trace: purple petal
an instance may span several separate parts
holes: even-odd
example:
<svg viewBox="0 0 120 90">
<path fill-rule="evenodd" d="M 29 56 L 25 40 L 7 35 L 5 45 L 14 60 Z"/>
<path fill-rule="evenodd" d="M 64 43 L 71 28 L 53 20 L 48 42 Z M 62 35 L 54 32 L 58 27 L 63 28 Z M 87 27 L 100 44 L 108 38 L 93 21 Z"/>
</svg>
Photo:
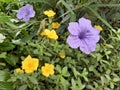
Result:
<svg viewBox="0 0 120 90">
<path fill-rule="evenodd" d="M 98 42 L 100 38 L 99 34 L 96 32 L 96 28 L 95 30 L 91 31 L 85 33 L 84 38 L 86 38 L 90 39 L 90 41 Z M 97 31 L 98 31 L 98 30 L 97 29 Z M 94 33 L 94 31 L 95 31 L 95 32 Z"/>
<path fill-rule="evenodd" d="M 91 21 L 83 17 L 81 18 L 80 18 L 78 22 L 79 22 L 79 26 L 82 30 L 83 31 L 90 30 L 88 29 L 92 27 L 91 22 Z"/>
<path fill-rule="evenodd" d="M 28 16 L 30 17 L 34 17 L 35 15 L 35 11 L 33 10 L 33 6 L 28 4 L 26 6 L 26 11 L 29 12 Z"/>
<path fill-rule="evenodd" d="M 25 12 L 24 8 L 20 8 L 16 16 L 17 16 L 18 19 L 22 19 L 24 17 L 25 13 L 24 10 Z"/>
<path fill-rule="evenodd" d="M 69 23 L 68 29 L 69 31 L 72 35 L 79 35 L 80 31 L 80 28 L 78 23 L 76 22 L 73 22 Z"/>
<path fill-rule="evenodd" d="M 98 35 L 100 32 L 101 31 L 95 28 L 92 28 L 91 31 L 95 34 L 93 35 Z"/>
<path fill-rule="evenodd" d="M 28 4 L 19 9 L 18 14 L 17 12 L 17 17 L 18 19 L 22 19 L 27 22 L 27 20 L 28 22 L 30 18 L 35 16 L 35 11 L 33 10 L 33 6 Z"/>
<path fill-rule="evenodd" d="M 28 22 L 30 18 L 29 17 L 25 17 L 22 19 L 26 22 Z"/>
<path fill-rule="evenodd" d="M 82 44 L 80 46 L 80 50 L 86 54 L 90 54 L 91 52 L 95 51 L 96 47 L 96 43 L 95 42 L 90 40 L 91 39 L 85 39 L 81 40 Z"/>
<path fill-rule="evenodd" d="M 79 47 L 81 43 L 79 37 L 78 36 L 70 35 L 69 35 L 67 39 L 67 42 L 71 48 L 78 48 Z"/>
</svg>

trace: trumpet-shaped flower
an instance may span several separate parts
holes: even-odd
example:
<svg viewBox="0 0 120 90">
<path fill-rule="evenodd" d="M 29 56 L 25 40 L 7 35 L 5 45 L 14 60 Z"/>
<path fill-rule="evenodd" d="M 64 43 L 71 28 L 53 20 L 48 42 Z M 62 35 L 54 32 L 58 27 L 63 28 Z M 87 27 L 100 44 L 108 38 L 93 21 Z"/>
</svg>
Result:
<svg viewBox="0 0 120 90">
<path fill-rule="evenodd" d="M 42 69 L 42 74 L 47 77 L 50 75 L 53 75 L 54 73 L 54 65 L 46 63 L 45 62 L 45 66 L 42 66 L 41 71 Z"/>
<path fill-rule="evenodd" d="M 4 43 L 3 42 L 6 37 L 2 34 L 0 32 L 0 43 Z"/>
<path fill-rule="evenodd" d="M 52 24 L 52 28 L 57 29 L 61 26 L 60 25 L 58 22 L 53 22 Z"/>
<path fill-rule="evenodd" d="M 42 12 L 49 17 L 49 18 L 54 16 L 56 13 L 52 10 L 49 10 Z"/>
<path fill-rule="evenodd" d="M 39 60 L 36 58 L 32 58 L 29 54 L 24 60 L 23 62 L 22 60 L 22 69 L 25 70 L 26 73 L 31 73 L 35 71 L 36 70 L 37 70 L 39 64 Z"/>
<path fill-rule="evenodd" d="M 29 19 L 35 16 L 35 11 L 33 10 L 33 6 L 29 4 L 26 5 L 19 9 L 18 14 L 17 12 L 17 17 L 18 19 L 22 19 L 26 22 L 30 20 Z"/>
<path fill-rule="evenodd" d="M 57 35 L 55 30 L 52 30 L 46 29 L 40 34 L 43 35 L 44 35 L 51 39 L 57 40 L 58 39 L 58 35 Z"/>
<path fill-rule="evenodd" d="M 86 54 L 91 54 L 89 53 L 95 51 L 96 45 L 96 44 L 99 40 L 100 39 L 99 32 L 101 32 L 97 29 L 93 27 L 92 28 L 91 21 L 87 19 L 86 20 L 83 16 L 82 18 L 80 18 L 78 22 L 73 22 L 69 23 L 68 30 L 70 33 L 70 34 L 67 39 L 67 42 L 71 48 L 78 48 L 83 52 Z"/>
</svg>

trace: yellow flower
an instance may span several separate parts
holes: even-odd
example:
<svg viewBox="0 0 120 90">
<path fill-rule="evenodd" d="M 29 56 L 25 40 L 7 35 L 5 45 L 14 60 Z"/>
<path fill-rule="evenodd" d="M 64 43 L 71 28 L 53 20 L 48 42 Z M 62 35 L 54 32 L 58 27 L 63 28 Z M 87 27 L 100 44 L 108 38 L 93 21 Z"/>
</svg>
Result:
<svg viewBox="0 0 120 90">
<path fill-rule="evenodd" d="M 39 62 L 40 61 L 36 58 L 32 58 L 29 54 L 24 60 L 23 62 L 22 60 L 22 69 L 25 70 L 26 73 L 31 73 L 36 70 L 37 70 Z"/>
<path fill-rule="evenodd" d="M 56 13 L 52 10 L 46 10 L 48 11 L 44 11 L 44 14 L 48 16 L 49 18 L 54 16 Z"/>
<path fill-rule="evenodd" d="M 52 28 L 57 29 L 61 26 L 60 25 L 58 22 L 53 22 L 52 24 Z"/>
<path fill-rule="evenodd" d="M 47 36 L 50 32 L 50 30 L 49 29 L 45 29 L 41 34 L 42 35 L 46 35 Z"/>
<path fill-rule="evenodd" d="M 95 25 L 94 27 L 99 30 L 102 31 L 104 29 L 99 25 Z"/>
<path fill-rule="evenodd" d="M 44 35 L 51 39 L 57 40 L 58 39 L 58 35 L 57 35 L 55 30 L 51 30 L 51 32 L 49 29 L 45 29 L 41 34 L 42 35 Z"/>
<path fill-rule="evenodd" d="M 51 30 L 49 34 L 47 36 L 48 38 L 56 40 L 58 39 L 58 37 L 55 30 Z"/>
<path fill-rule="evenodd" d="M 60 52 L 59 54 L 60 58 L 64 59 L 65 58 L 65 54 Z"/>
<path fill-rule="evenodd" d="M 42 69 L 42 74 L 47 77 L 50 75 L 53 75 L 54 73 L 54 65 L 46 63 L 45 62 L 45 66 L 42 66 L 41 71 Z"/>
<path fill-rule="evenodd" d="M 24 71 L 20 68 L 18 68 L 14 70 L 18 73 L 24 73 Z"/>
</svg>

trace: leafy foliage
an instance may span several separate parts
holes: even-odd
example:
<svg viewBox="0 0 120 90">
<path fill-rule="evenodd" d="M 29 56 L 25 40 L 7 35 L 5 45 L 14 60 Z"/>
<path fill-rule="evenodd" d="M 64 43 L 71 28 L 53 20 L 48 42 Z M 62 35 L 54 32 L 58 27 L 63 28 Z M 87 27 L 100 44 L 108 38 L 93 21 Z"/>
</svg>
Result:
<svg viewBox="0 0 120 90">
<path fill-rule="evenodd" d="M 0 0 L 0 32 L 6 37 L 3 43 L 0 43 L 0 89 L 5 90 L 119 90 L 120 88 L 120 29 L 120 0 L 50 0 Z M 97 45 L 96 51 L 88 55 L 86 55 L 77 49 L 71 49 L 66 43 L 66 39 L 68 35 L 67 27 L 69 22 L 73 22 L 78 20 L 79 18 L 83 16 L 90 19 L 93 25 L 99 25 L 103 27 L 103 31 L 101 31 L 100 35 L 101 39 Z M 28 54 L 39 59 L 39 65 L 38 70 L 30 74 L 22 73 L 16 73 L 15 70 L 17 68 L 21 68 L 21 62 Z M 18 11 L 18 9 L 28 3 L 33 5 L 36 14 L 34 18 L 31 18 L 29 22 L 24 22 L 21 20 L 17 19 L 16 15 Z M 40 34 L 44 29 L 50 27 L 51 22 L 59 22 L 61 25 L 56 31 L 59 37 L 57 41 L 48 39 Z M 41 67 L 45 64 L 43 63 L 50 63 L 54 65 L 55 69 L 55 73 L 47 78 L 42 75 Z M 53 10 L 57 13 L 51 21 L 43 14 L 44 10 Z M 62 53 L 67 57 L 64 58 L 60 58 L 59 53 Z"/>
</svg>

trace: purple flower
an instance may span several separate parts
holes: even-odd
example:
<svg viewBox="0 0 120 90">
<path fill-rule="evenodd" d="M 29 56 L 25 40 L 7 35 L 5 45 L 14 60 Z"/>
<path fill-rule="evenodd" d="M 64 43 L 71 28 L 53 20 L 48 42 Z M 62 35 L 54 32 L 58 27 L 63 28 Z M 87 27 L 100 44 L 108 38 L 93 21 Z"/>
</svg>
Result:
<svg viewBox="0 0 120 90">
<path fill-rule="evenodd" d="M 29 21 L 30 18 L 35 16 L 35 11 L 33 10 L 33 6 L 29 4 L 26 5 L 19 9 L 18 14 L 17 12 L 17 17 L 18 19 L 22 19 L 26 22 Z"/>
<path fill-rule="evenodd" d="M 67 42 L 71 48 L 78 48 L 78 46 L 80 50 L 86 54 L 90 54 L 90 52 L 95 51 L 97 41 L 98 42 L 100 38 L 99 34 L 100 32 L 100 31 L 93 27 L 92 28 L 91 21 L 87 19 L 86 20 L 83 16 L 82 18 L 80 18 L 78 22 L 73 22 L 69 23 L 68 29 L 70 33 L 70 34 L 67 39 Z"/>
</svg>

